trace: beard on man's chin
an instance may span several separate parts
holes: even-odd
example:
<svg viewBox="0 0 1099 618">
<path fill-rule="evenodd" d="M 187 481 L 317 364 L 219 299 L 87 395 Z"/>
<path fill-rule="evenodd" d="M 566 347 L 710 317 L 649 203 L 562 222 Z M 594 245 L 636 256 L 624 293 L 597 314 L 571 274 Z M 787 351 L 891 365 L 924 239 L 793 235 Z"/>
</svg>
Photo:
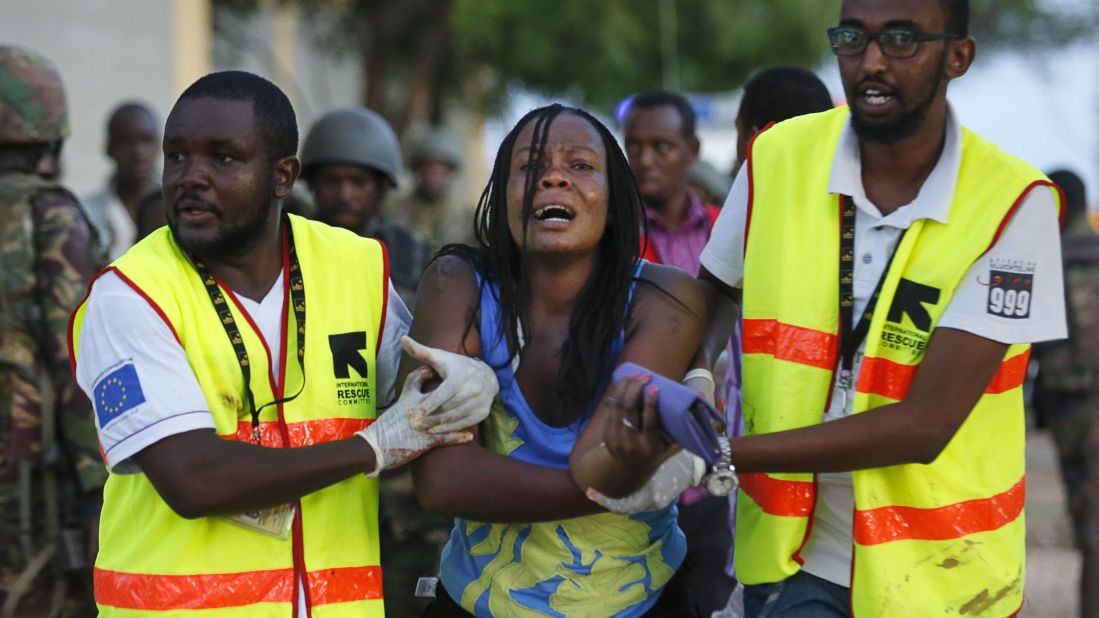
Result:
<svg viewBox="0 0 1099 618">
<path fill-rule="evenodd" d="M 894 143 L 912 135 L 923 125 L 935 100 L 942 82 L 942 71 L 935 72 L 935 77 L 928 86 L 922 97 L 915 106 L 910 109 L 902 111 L 900 115 L 883 124 L 874 124 L 866 122 L 865 118 L 861 117 L 856 107 L 852 105 L 850 109 L 852 127 L 861 141 L 872 143 L 887 144 Z M 857 94 L 848 91 L 848 98 L 851 102 Z M 940 63 L 945 62 L 945 56 L 940 56 Z M 898 92 L 893 96 L 900 96 Z"/>
<path fill-rule="evenodd" d="M 869 124 L 856 111 L 852 110 L 851 119 L 852 127 L 860 140 L 871 143 L 889 144 L 899 141 L 915 133 L 922 125 L 928 113 L 928 106 L 924 106 L 912 110 L 886 124 Z"/>
<path fill-rule="evenodd" d="M 270 200 L 256 212 L 256 216 L 242 224 L 228 228 L 220 229 L 214 237 L 205 239 L 189 237 L 180 234 L 177 222 L 169 217 L 168 226 L 177 245 L 187 253 L 198 257 L 215 259 L 242 254 L 253 248 L 262 240 L 269 215 L 276 204 L 276 200 Z"/>
</svg>

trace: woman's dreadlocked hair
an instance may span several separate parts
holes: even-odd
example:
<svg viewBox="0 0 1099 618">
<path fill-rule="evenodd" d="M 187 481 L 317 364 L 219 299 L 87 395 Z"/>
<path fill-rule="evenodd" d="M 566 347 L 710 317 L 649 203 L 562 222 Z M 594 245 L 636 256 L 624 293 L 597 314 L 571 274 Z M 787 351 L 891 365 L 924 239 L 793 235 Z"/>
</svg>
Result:
<svg viewBox="0 0 1099 618">
<path fill-rule="evenodd" d="M 553 104 L 527 113 L 505 137 L 497 153 L 491 176 L 480 198 L 476 213 L 475 232 L 479 247 L 447 245 L 436 256 L 457 255 L 471 262 L 482 274 L 482 288 L 493 283 L 497 285 L 503 332 L 507 334 L 510 350 L 518 350 L 521 364 L 523 354 L 516 336 L 518 332 L 531 333 L 529 312 L 532 292 L 527 269 L 522 268 L 527 252 L 513 240 L 508 227 L 506 193 L 512 157 L 520 131 L 530 123 L 534 123 L 531 147 L 531 165 L 527 166 L 522 210 L 524 238 L 532 215 L 534 196 L 542 167 L 536 164 L 543 158 L 550 125 L 558 114 L 565 113 L 585 119 L 600 134 L 607 156 L 608 206 L 607 224 L 599 244 L 596 268 L 580 295 L 569 321 L 568 336 L 561 349 L 556 389 L 565 409 L 571 413 L 570 423 L 590 412 L 592 399 L 607 385 L 612 369 L 612 346 L 628 319 L 630 289 L 638 261 L 644 219 L 641 198 L 629 165 L 614 137 L 602 123 L 584 110 Z M 466 330 L 474 326 L 472 316 Z"/>
</svg>

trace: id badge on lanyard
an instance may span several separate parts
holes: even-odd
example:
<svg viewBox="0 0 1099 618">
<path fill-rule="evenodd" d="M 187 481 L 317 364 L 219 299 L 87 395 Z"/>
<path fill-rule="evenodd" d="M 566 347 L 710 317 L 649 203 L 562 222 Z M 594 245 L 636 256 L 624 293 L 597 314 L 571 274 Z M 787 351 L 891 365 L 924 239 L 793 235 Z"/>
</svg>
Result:
<svg viewBox="0 0 1099 618">
<path fill-rule="evenodd" d="M 874 290 L 865 307 L 857 324 L 853 319 L 855 301 L 853 289 L 856 222 L 856 206 L 851 196 L 843 196 L 841 207 L 841 227 L 839 261 L 839 310 L 840 360 L 835 380 L 835 388 L 840 389 L 843 412 L 847 412 L 849 402 L 853 397 L 856 380 L 854 369 L 856 357 L 860 355 L 859 349 L 867 334 L 884 282 L 887 277 L 897 250 L 900 245 L 900 240 L 889 258 Z"/>
<path fill-rule="evenodd" d="M 228 521 L 248 529 L 282 540 L 289 538 L 293 520 L 296 513 L 296 504 L 285 504 L 266 509 L 231 515 L 224 516 Z"/>
</svg>

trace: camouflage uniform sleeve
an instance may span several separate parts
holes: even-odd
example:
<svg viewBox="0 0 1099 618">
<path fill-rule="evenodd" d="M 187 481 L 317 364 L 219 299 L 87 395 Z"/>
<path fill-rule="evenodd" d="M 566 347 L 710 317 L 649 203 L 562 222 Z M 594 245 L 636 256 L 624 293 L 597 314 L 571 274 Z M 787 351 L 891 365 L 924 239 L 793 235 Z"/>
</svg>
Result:
<svg viewBox="0 0 1099 618">
<path fill-rule="evenodd" d="M 56 404 L 60 441 L 73 465 L 81 491 L 90 492 L 103 487 L 107 473 L 100 457 L 97 434 L 91 404 L 72 379 L 68 356 L 67 333 L 70 314 L 83 297 L 87 286 L 95 272 L 92 238 L 88 222 L 79 205 L 71 195 L 61 192 L 45 192 L 32 199 L 32 214 L 34 221 L 36 295 L 40 311 L 42 335 L 39 339 L 57 399 Z"/>
</svg>

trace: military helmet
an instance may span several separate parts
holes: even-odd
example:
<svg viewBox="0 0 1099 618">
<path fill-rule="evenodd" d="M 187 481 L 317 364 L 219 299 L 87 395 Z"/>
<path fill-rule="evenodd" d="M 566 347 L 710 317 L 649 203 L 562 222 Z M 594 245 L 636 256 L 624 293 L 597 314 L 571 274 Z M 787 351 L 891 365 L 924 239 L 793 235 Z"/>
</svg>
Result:
<svg viewBox="0 0 1099 618">
<path fill-rule="evenodd" d="M 410 158 L 410 164 L 414 168 L 427 161 L 438 161 L 446 164 L 456 169 L 461 167 L 463 153 L 461 146 L 456 138 L 449 132 L 440 128 L 432 128 L 427 130 L 414 143 Z"/>
<path fill-rule="evenodd" d="M 401 155 L 398 140 L 393 130 L 381 115 L 362 106 L 333 111 L 320 118 L 311 128 L 304 142 L 301 154 L 302 168 L 308 172 L 315 165 L 328 163 L 358 165 L 373 169 L 383 174 L 394 188 L 398 185 L 397 177 L 400 166 Z"/>
<path fill-rule="evenodd" d="M 69 136 L 69 127 L 65 95 L 59 73 L 53 64 L 41 55 L 21 47 L 0 44 L 0 143 L 30 144 L 56 142 Z"/>
</svg>

